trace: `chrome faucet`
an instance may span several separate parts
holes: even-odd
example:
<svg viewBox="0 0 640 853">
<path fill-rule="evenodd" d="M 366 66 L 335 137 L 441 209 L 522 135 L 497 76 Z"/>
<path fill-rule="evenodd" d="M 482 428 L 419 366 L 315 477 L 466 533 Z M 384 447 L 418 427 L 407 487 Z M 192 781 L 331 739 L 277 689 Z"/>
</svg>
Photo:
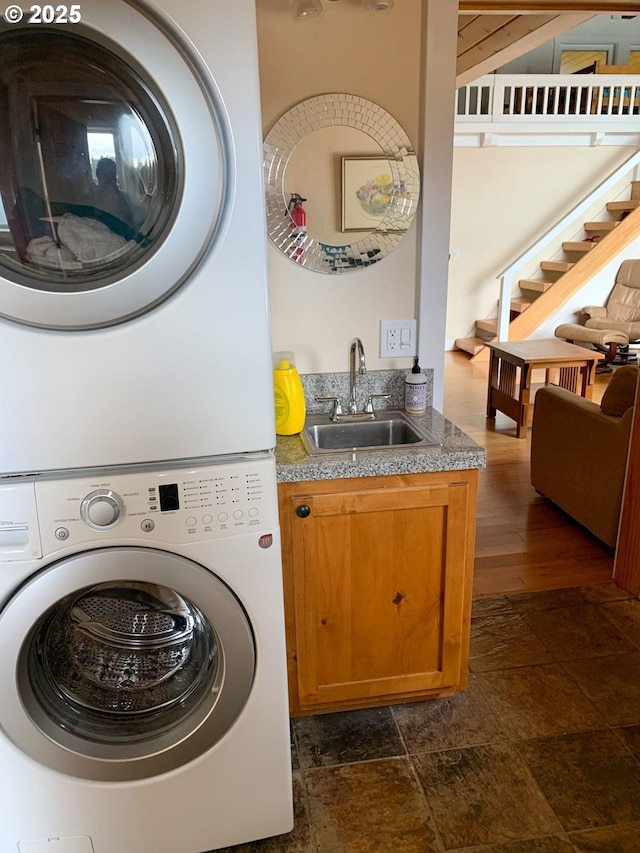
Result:
<svg viewBox="0 0 640 853">
<path fill-rule="evenodd" d="M 339 397 L 334 396 L 314 398 L 318 402 L 333 402 L 333 409 L 329 417 L 332 422 L 347 421 L 374 420 L 376 416 L 373 405 L 374 399 L 390 399 L 391 394 L 369 394 L 365 408 L 358 412 L 356 391 L 357 375 L 366 375 L 366 368 L 364 348 L 361 340 L 357 337 L 351 342 L 349 358 L 349 399 L 347 405 L 347 411 L 343 412 L 341 401 Z"/>
<path fill-rule="evenodd" d="M 358 413 L 356 395 L 356 377 L 358 372 L 361 375 L 366 375 L 366 370 L 365 355 L 363 345 L 360 339 L 356 336 L 351 343 L 349 364 L 350 368 L 350 386 L 348 408 L 349 414 L 354 414 Z M 356 361 L 358 361 L 358 368 L 356 373 Z"/>
</svg>

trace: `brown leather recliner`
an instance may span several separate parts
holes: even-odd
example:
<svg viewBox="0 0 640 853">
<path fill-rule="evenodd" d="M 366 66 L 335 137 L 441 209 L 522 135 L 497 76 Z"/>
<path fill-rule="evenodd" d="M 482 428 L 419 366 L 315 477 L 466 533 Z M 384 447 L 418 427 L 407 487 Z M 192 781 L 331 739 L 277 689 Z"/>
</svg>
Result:
<svg viewBox="0 0 640 853">
<path fill-rule="evenodd" d="M 536 392 L 531 437 L 531 483 L 536 490 L 549 499 L 611 548 L 615 548 L 633 416 L 633 408 L 640 369 L 632 364 L 616 369 L 599 405 L 557 386 L 542 387 Z"/>
<path fill-rule="evenodd" d="M 605 306 L 587 306 L 582 309 L 583 314 L 588 316 L 584 324 L 587 328 L 601 330 L 613 330 L 623 332 L 628 336 L 631 343 L 640 342 L 640 259 L 628 259 L 622 263 L 616 275 L 614 287 L 609 296 Z"/>
</svg>

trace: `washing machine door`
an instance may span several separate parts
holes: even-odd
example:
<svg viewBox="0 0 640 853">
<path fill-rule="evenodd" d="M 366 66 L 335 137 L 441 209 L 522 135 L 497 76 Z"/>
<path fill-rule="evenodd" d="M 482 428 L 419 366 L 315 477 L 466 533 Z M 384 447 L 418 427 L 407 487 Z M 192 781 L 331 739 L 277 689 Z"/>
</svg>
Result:
<svg viewBox="0 0 640 853">
<path fill-rule="evenodd" d="M 253 682 L 256 658 L 254 638 L 246 612 L 230 588 L 202 565 L 168 552 L 136 547 L 115 547 L 82 553 L 52 564 L 19 589 L 0 614 L 0 691 L 2 698 L 0 725 L 14 744 L 37 762 L 66 774 L 87 779 L 117 781 L 144 778 L 167 772 L 205 753 L 228 731 L 245 707 Z"/>
<path fill-rule="evenodd" d="M 91 328 L 117 323 L 151 309 L 184 282 L 223 230 L 231 195 L 233 167 L 228 130 L 221 99 L 210 74 L 157 11 L 143 3 L 130 4 L 124 0 L 85 0 L 79 5 L 32 6 L 17 23 L 18 5 L 0 19 L 0 315 L 26 324 L 58 329 Z"/>
</svg>

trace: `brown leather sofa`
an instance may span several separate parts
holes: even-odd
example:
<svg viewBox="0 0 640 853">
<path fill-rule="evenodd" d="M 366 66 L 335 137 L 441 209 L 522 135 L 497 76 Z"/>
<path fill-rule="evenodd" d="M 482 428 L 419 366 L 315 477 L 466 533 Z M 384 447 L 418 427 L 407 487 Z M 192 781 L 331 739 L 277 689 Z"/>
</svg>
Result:
<svg viewBox="0 0 640 853">
<path fill-rule="evenodd" d="M 599 405 L 557 386 L 548 386 L 538 389 L 535 399 L 531 439 L 531 483 L 536 490 L 549 499 L 611 548 L 615 547 L 617 535 L 639 368 L 631 365 L 616 369 Z"/>
</svg>

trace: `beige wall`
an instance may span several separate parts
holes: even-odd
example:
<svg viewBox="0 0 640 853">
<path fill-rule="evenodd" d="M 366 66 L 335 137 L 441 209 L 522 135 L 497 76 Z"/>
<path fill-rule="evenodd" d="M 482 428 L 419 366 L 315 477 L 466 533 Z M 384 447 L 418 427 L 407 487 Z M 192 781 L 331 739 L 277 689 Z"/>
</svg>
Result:
<svg viewBox="0 0 640 853">
<path fill-rule="evenodd" d="M 325 2 L 322 16 L 304 21 L 293 20 L 289 0 L 257 0 L 261 87 L 264 134 L 293 105 L 306 98 L 330 92 L 348 92 L 378 103 L 399 121 L 417 148 L 418 143 L 420 98 L 421 0 L 400 0 L 390 12 L 366 12 L 357 4 Z M 410 366 L 411 359 L 378 359 L 379 320 L 415 317 L 416 246 L 415 223 L 392 255 L 370 269 L 337 276 L 311 272 L 301 268 L 269 245 L 269 269 L 273 346 L 275 350 L 295 350 L 299 368 L 304 372 L 346 370 L 349 343 L 356 334 L 363 339 L 369 369 Z"/>
</svg>

